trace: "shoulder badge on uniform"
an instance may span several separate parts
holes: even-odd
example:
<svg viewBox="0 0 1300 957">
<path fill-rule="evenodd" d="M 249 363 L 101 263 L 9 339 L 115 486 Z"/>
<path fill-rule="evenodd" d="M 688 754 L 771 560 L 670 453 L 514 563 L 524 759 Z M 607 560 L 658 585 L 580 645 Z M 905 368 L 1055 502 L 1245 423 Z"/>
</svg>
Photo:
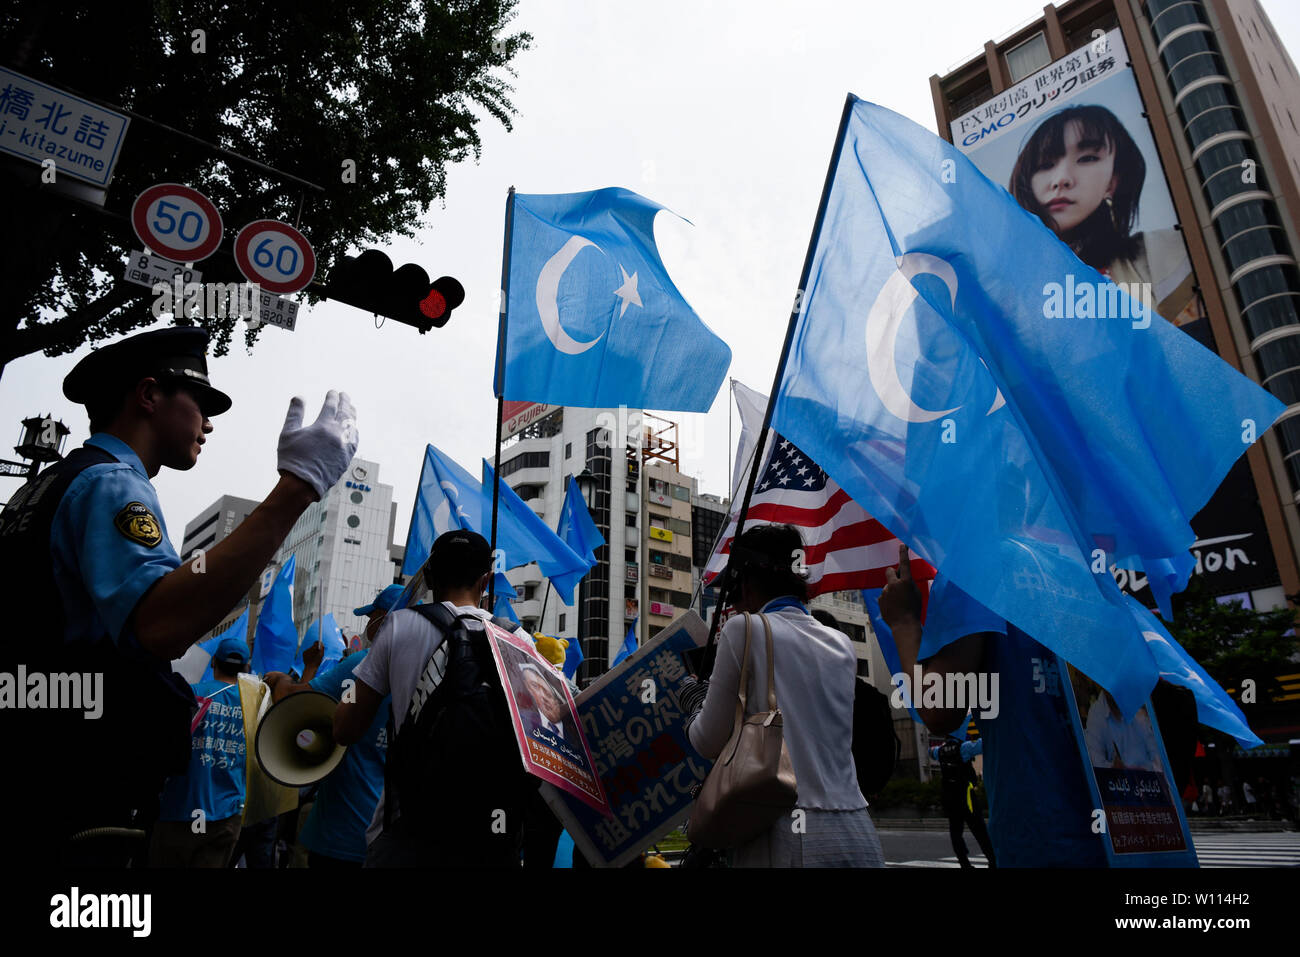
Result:
<svg viewBox="0 0 1300 957">
<path fill-rule="evenodd" d="M 118 513 L 114 520 L 116 527 L 125 537 L 146 547 L 156 547 L 162 540 L 161 526 L 158 520 L 145 504 L 138 502 L 131 502 Z"/>
</svg>

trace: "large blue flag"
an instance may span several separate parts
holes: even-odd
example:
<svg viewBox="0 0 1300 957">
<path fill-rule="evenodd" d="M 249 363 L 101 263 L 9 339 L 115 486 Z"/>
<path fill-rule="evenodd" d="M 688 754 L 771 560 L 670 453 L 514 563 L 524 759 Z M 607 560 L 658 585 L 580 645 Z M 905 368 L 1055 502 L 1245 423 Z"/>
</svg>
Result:
<svg viewBox="0 0 1300 957">
<path fill-rule="evenodd" d="M 624 188 L 608 188 L 586 193 L 539 195 L 514 194 L 510 245 L 504 398 L 587 407 L 644 407 L 667 410 L 708 411 L 725 375 L 732 355 L 727 345 L 707 328 L 674 286 L 659 256 L 653 233 L 654 218 L 663 207 Z M 503 395 L 499 371 L 494 390 Z"/>
<path fill-rule="evenodd" d="M 490 480 L 481 482 L 430 444 L 425 457 L 404 556 L 403 574 L 414 575 L 427 559 L 434 540 L 440 535 L 453 529 L 469 529 L 491 539 L 492 496 Z M 588 564 L 570 548 L 502 481 L 498 517 L 497 546 L 504 555 L 498 570 L 537 562 L 543 574 L 550 578 L 562 598 L 567 594 L 566 604 L 571 604 L 572 585 L 588 571 Z M 491 470 L 484 462 L 485 478 Z"/>
<path fill-rule="evenodd" d="M 1184 586 L 1193 566 L 1191 521 L 1241 454 L 1278 416 L 1284 405 L 1092 269 L 955 148 L 902 116 L 851 97 L 836 150 L 786 371 L 777 398 L 772 425 L 812 457 L 859 503 L 971 596 L 1108 688 L 1127 715 L 1139 708 L 1157 679 L 1158 668 L 1109 570 L 1112 564 L 1162 576 L 1165 595 Z"/>
<path fill-rule="evenodd" d="M 292 553 L 279 572 L 259 613 L 255 634 L 251 665 L 252 673 L 260 675 L 275 671 L 288 673 L 294 663 L 298 642 L 298 635 L 293 617 L 293 588 L 296 566 L 296 555 Z"/>
</svg>

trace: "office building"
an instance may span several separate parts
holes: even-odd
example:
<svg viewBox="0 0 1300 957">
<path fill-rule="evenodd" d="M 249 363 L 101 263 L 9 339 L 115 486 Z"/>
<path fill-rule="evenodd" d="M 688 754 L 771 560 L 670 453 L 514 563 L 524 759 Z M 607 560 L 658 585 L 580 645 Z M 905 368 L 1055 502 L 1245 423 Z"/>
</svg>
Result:
<svg viewBox="0 0 1300 957">
<path fill-rule="evenodd" d="M 1148 282 L 1158 312 L 1288 404 L 1283 417 L 1238 462 L 1194 522 L 1196 569 L 1216 595 L 1259 609 L 1277 608 L 1300 589 L 1300 281 L 1296 260 L 1300 181 L 1300 77 L 1256 0 L 1075 0 L 1044 8 L 1042 17 L 984 45 L 982 53 L 930 80 L 938 128 L 988 176 L 1059 230 L 1075 230 L 1044 204 L 1031 163 L 1072 115 L 1109 129 L 1119 128 L 1110 226 L 1127 252 L 1101 256 L 1089 266 Z M 1118 584 L 1152 606 L 1151 592 L 1142 576 L 1115 569 Z M 1100 207 L 1093 231 L 1106 228 Z"/>
</svg>

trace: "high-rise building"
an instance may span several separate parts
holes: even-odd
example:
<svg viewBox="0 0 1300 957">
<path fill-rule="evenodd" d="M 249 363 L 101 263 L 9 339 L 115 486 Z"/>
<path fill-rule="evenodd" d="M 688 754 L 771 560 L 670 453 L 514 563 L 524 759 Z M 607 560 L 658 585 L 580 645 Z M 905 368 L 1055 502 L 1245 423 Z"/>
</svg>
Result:
<svg viewBox="0 0 1300 957">
<path fill-rule="evenodd" d="M 1300 588 L 1300 276 L 1295 256 L 1300 247 L 1300 76 L 1256 0 L 1073 0 L 1043 9 L 1043 17 L 985 45 L 982 53 L 930 81 L 939 132 L 1067 240 L 1087 263 L 1117 280 L 1144 283 L 1158 312 L 1289 405 L 1280 422 L 1247 451 L 1194 522 L 1196 567 L 1216 596 L 1236 598 L 1259 610 L 1283 606 Z M 1114 174 L 1102 184 L 1107 193 L 1089 201 L 1062 157 L 1076 144 L 1080 156 L 1093 140 Z M 1143 577 L 1116 569 L 1117 582 L 1149 605 L 1153 599 Z"/>
<path fill-rule="evenodd" d="M 629 421 L 636 422 L 639 410 L 602 410 L 519 402 L 507 403 L 499 475 L 552 528 L 556 527 L 570 477 L 588 472 L 592 478 L 590 513 L 607 544 L 596 551 L 597 563 L 576 589 L 570 606 L 562 603 L 535 563 L 507 571 L 507 576 L 521 596 L 512 605 L 524 628 L 576 641 L 581 636 L 586 657 L 581 677 L 600 675 L 617 652 L 635 612 L 637 561 L 638 508 L 636 473 L 624 445 Z"/>
<path fill-rule="evenodd" d="M 396 517 L 392 486 L 379 482 L 380 464 L 357 457 L 350 463 L 342 479 L 319 501 L 309 506 L 294 524 L 277 554 L 276 563 L 281 566 L 291 554 L 296 555 L 294 594 L 294 618 L 300 634 L 322 615 L 331 614 L 346 636 L 363 632 L 366 621 L 353 614 L 353 609 L 371 602 L 378 591 L 395 580 L 392 546 Z"/>
<path fill-rule="evenodd" d="M 575 591 L 573 607 L 561 603 L 535 564 L 511 570 L 506 575 L 521 594 L 512 607 L 525 628 L 583 642 L 585 660 L 580 681 L 601 675 L 621 648 L 629 627 L 639 617 L 642 591 L 640 575 L 646 570 L 647 619 L 651 636 L 693 603 L 698 575 L 694 571 L 693 501 L 698 497 L 696 480 L 679 472 L 675 424 L 635 410 L 564 408 L 532 403 L 507 403 L 500 474 L 551 528 L 556 528 L 569 477 L 589 473 L 592 486 L 590 512 L 607 544 L 596 552 L 597 563 Z M 643 446 L 650 490 L 645 505 L 647 534 L 641 536 L 640 458 Z"/>
<path fill-rule="evenodd" d="M 203 510 L 185 526 L 183 542 L 180 552 L 182 560 L 189 560 L 197 549 L 207 551 L 226 537 L 260 504 L 251 500 L 229 495 L 224 495 Z"/>
<path fill-rule="evenodd" d="M 182 561 L 190 561 L 200 551 L 205 553 L 225 538 L 260 504 L 251 500 L 229 495 L 223 495 L 186 524 L 181 548 L 179 552 Z M 260 585 L 255 583 L 246 597 L 227 614 L 218 625 L 204 635 L 202 640 L 226 630 L 250 604 L 257 602 Z M 255 619 L 251 619 L 249 633 L 250 637 Z"/>
</svg>

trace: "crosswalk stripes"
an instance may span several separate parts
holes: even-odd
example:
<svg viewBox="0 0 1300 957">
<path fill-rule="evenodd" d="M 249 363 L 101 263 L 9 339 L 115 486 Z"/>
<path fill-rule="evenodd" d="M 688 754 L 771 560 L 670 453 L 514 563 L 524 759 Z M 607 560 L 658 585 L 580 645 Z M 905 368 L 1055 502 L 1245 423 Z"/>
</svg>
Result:
<svg viewBox="0 0 1300 957">
<path fill-rule="evenodd" d="M 1193 835 L 1193 841 L 1201 868 L 1260 867 L 1300 867 L 1300 833 L 1268 833 L 1264 834 Z"/>
<path fill-rule="evenodd" d="M 933 861 L 925 860 L 915 860 L 903 862 L 886 862 L 886 866 L 905 867 L 950 868 L 960 868 L 960 863 L 954 855 Z M 969 861 L 977 868 L 987 867 L 987 858 L 981 855 L 970 855 Z"/>
<path fill-rule="evenodd" d="M 1300 867 L 1300 833 L 1241 833 L 1237 834 L 1193 835 L 1193 841 L 1201 868 Z M 960 864 L 954 855 L 935 860 L 886 861 L 887 867 L 935 868 L 944 869 L 959 868 Z M 971 855 L 970 859 L 975 868 L 987 867 L 987 859 L 980 855 Z"/>
</svg>

